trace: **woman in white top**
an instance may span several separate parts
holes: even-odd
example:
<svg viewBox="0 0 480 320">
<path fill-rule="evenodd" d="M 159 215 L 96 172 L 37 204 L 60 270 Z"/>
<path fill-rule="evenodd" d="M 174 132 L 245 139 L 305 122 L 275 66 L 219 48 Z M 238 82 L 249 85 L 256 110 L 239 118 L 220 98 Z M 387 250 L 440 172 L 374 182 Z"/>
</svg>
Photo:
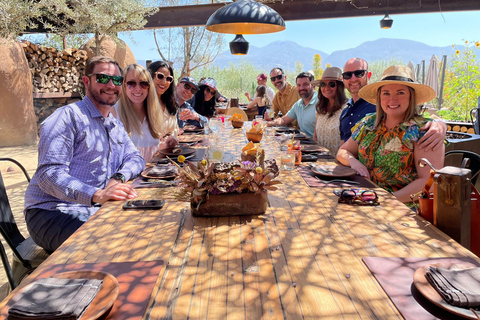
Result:
<svg viewBox="0 0 480 320">
<path fill-rule="evenodd" d="M 319 87 L 318 92 L 318 101 L 316 105 L 316 120 L 315 131 L 313 139 L 320 145 L 326 147 L 330 152 L 334 157 L 341 145 L 340 133 L 339 129 L 340 121 L 340 115 L 348 100 L 345 93 L 345 88 L 342 79 L 342 70 L 337 67 L 330 67 L 325 69 L 321 79 L 313 82 L 314 85 Z"/>
<path fill-rule="evenodd" d="M 132 64 L 127 66 L 123 73 L 124 81 L 121 95 L 118 104 L 115 105 L 115 111 L 114 116 L 122 122 L 132 141 L 139 150 L 146 162 L 150 161 L 152 157 L 158 150 L 162 136 L 162 115 L 160 109 L 160 105 L 156 93 L 153 80 L 148 71 L 144 67 L 137 64 Z"/>
</svg>

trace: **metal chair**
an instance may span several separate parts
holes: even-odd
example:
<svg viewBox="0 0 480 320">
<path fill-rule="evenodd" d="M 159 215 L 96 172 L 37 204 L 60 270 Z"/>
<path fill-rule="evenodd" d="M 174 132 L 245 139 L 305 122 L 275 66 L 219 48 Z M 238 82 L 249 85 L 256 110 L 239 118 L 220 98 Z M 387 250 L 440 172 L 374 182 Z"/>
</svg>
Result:
<svg viewBox="0 0 480 320">
<path fill-rule="evenodd" d="M 464 159 L 469 159 L 469 163 L 466 167 L 472 171 L 472 177 L 471 181 L 474 186 L 479 190 L 480 184 L 479 176 L 480 170 L 480 155 L 476 153 L 470 151 L 460 150 L 452 150 L 445 153 L 445 166 L 451 166 L 460 167 Z"/>
<path fill-rule="evenodd" d="M 10 205 L 6 191 L 5 185 L 0 171 L 0 233 L 13 252 L 13 262 L 9 273 L 10 266 L 5 263 L 1 248 L 0 253 L 12 290 L 25 276 L 29 274 L 50 255 L 42 248 L 35 244 L 30 237 L 26 238 L 21 234 L 15 221 Z M 24 167 L 16 160 L 9 158 L 0 158 L 0 161 L 9 161 L 15 163 L 23 172 L 27 180 L 30 182 L 30 177 Z M 11 274 L 12 279 L 9 278 Z"/>
</svg>

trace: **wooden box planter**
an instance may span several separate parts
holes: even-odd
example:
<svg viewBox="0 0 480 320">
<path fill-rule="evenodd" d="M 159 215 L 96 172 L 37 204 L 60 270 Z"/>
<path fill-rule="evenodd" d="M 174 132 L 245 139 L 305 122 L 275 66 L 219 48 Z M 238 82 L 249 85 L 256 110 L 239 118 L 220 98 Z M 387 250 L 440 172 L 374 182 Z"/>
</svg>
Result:
<svg viewBox="0 0 480 320">
<path fill-rule="evenodd" d="M 192 201 L 191 206 L 192 214 L 197 217 L 230 216 L 264 214 L 267 208 L 268 194 L 266 190 L 258 194 L 250 193 L 229 193 L 214 195 L 208 195 L 206 201 L 201 203 L 199 206 Z"/>
</svg>

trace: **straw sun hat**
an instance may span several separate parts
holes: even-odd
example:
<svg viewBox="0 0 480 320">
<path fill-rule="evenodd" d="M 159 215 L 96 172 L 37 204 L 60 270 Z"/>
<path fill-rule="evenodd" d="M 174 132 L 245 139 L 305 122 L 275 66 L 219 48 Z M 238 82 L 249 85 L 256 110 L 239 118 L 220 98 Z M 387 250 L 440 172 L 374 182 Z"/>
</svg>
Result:
<svg viewBox="0 0 480 320">
<path fill-rule="evenodd" d="M 330 67 L 325 69 L 322 75 L 321 79 L 313 81 L 311 85 L 318 87 L 322 81 L 331 81 L 333 80 L 338 81 L 342 81 L 342 71 L 340 68 L 336 67 Z"/>
<path fill-rule="evenodd" d="M 382 86 L 392 84 L 401 84 L 412 88 L 415 92 L 416 104 L 419 105 L 434 99 L 436 95 L 434 90 L 430 87 L 413 81 L 413 74 L 411 69 L 405 66 L 396 65 L 398 66 L 389 66 L 383 73 L 380 81 L 367 85 L 359 91 L 359 96 L 365 100 L 373 104 L 376 104 L 378 91 Z"/>
</svg>

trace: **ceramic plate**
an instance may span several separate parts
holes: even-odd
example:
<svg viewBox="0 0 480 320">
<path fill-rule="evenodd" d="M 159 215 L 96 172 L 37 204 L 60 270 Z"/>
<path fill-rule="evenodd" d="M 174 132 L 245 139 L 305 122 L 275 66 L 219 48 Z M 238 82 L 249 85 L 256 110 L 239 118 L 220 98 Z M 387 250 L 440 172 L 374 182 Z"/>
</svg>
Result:
<svg viewBox="0 0 480 320">
<path fill-rule="evenodd" d="M 356 170 L 353 169 L 349 167 L 332 165 L 316 165 L 318 166 L 313 166 L 311 169 L 315 174 L 323 176 L 334 177 L 346 177 L 353 176 L 357 174 Z"/>
<path fill-rule="evenodd" d="M 203 136 L 193 135 L 182 135 L 178 136 L 179 143 L 185 143 L 200 142 L 203 140 Z"/>
<path fill-rule="evenodd" d="M 328 149 L 319 145 L 301 145 L 302 154 L 304 151 L 305 153 L 320 152 L 328 153 Z"/>
<path fill-rule="evenodd" d="M 478 319 L 476 315 L 473 312 L 466 308 L 462 308 L 451 305 L 444 301 L 437 291 L 432 287 L 428 281 L 425 276 L 426 270 L 431 265 L 427 265 L 417 269 L 414 274 L 414 279 L 413 277 L 414 284 L 418 291 L 428 300 L 437 306 L 453 314 L 469 319 Z M 449 269 L 463 269 L 476 267 L 470 264 L 453 264 L 449 265 L 445 264 L 435 264 L 432 266 L 443 267 Z"/>
<path fill-rule="evenodd" d="M 192 154 L 195 153 L 196 149 L 190 148 L 185 148 L 176 147 L 172 148 L 161 149 L 157 152 L 160 152 L 158 153 L 164 156 L 178 156 L 180 155 L 187 156 Z"/>
<path fill-rule="evenodd" d="M 145 169 L 141 174 L 141 176 L 147 179 L 167 179 L 174 178 L 176 175 L 177 171 L 177 167 L 172 164 L 156 164 L 158 165 Z"/>
<path fill-rule="evenodd" d="M 299 133 L 299 131 L 294 127 L 275 127 L 275 131 L 280 132 L 292 132 Z"/>
<path fill-rule="evenodd" d="M 81 318 L 83 320 L 94 320 L 106 315 L 111 309 L 119 293 L 119 286 L 118 282 L 114 276 L 108 273 L 90 270 L 77 270 L 79 271 L 74 271 L 56 274 L 52 277 L 66 279 L 80 279 L 84 278 L 93 279 L 99 279 L 103 280 L 103 285 Z M 8 310 L 17 300 L 20 296 L 18 295 L 31 285 L 31 283 L 18 291 L 15 295 L 11 297 L 2 310 L 2 315 L 8 315 Z"/>
<path fill-rule="evenodd" d="M 294 139 L 297 140 L 306 140 L 310 139 L 309 137 L 303 134 L 299 133 L 298 133 L 294 135 Z"/>
<path fill-rule="evenodd" d="M 186 132 L 202 132 L 205 130 L 202 128 L 200 128 L 196 126 L 192 125 L 188 125 L 184 126 L 183 130 Z"/>
</svg>

